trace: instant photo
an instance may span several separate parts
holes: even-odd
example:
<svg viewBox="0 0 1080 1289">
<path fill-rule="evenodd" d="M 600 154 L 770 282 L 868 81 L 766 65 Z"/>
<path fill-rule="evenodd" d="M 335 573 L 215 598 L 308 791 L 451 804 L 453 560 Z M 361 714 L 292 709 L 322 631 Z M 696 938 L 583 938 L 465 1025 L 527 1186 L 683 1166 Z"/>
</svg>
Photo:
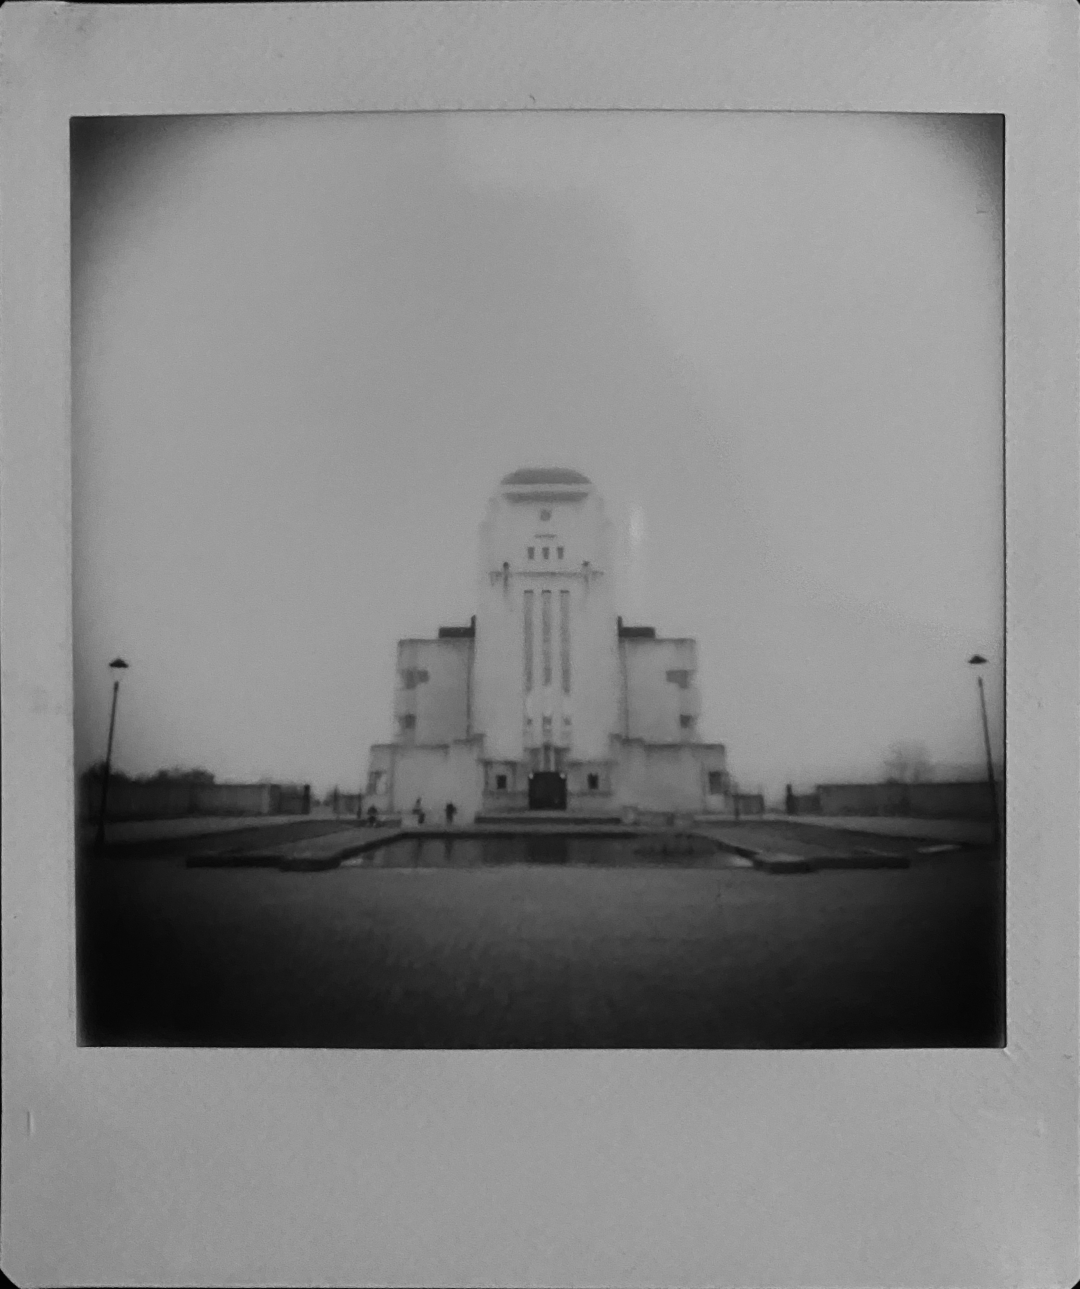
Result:
<svg viewBox="0 0 1080 1289">
<path fill-rule="evenodd" d="M 1004 130 L 1001 116 L 783 113 L 430 113 L 78 118 L 71 123 L 73 560 L 80 1042 L 103 1046 L 625 1049 L 995 1047 L 1005 1042 L 1003 194 Z"/>
</svg>

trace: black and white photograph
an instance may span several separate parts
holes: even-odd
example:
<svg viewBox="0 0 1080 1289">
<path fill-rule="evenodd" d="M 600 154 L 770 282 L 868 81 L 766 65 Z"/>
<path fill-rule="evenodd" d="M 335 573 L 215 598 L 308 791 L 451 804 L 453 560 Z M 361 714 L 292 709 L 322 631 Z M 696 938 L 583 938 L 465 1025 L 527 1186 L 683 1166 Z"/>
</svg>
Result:
<svg viewBox="0 0 1080 1289">
<path fill-rule="evenodd" d="M 737 1289 L 1072 1286 L 1080 1272 L 1080 794 L 1080 454 L 1080 65 L 1080 8 L 1068 0 L 372 0 L 368 3 L 56 4 L 11 0 L 0 8 L 0 757 L 3 980 L 0 1265 L 13 1284 L 518 1286 Z"/>
<path fill-rule="evenodd" d="M 1003 232 L 1004 119 L 994 114 L 494 111 L 82 117 L 71 120 L 72 554 L 79 1043 L 107 1047 L 491 1049 L 988 1048 L 1005 1044 L 1005 582 Z"/>
</svg>

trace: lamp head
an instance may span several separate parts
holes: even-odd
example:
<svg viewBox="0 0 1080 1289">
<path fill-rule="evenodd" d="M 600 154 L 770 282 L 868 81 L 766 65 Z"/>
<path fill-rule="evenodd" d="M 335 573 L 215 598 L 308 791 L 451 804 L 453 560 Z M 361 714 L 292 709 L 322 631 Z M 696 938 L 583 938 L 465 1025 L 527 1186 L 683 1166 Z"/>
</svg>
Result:
<svg viewBox="0 0 1080 1289">
<path fill-rule="evenodd" d="M 987 659 L 978 654 L 974 654 L 968 661 L 969 665 L 976 666 L 986 665 Z"/>
<path fill-rule="evenodd" d="M 110 662 L 109 667 L 115 670 L 128 669 L 129 665 L 122 658 L 118 657 Z"/>
</svg>

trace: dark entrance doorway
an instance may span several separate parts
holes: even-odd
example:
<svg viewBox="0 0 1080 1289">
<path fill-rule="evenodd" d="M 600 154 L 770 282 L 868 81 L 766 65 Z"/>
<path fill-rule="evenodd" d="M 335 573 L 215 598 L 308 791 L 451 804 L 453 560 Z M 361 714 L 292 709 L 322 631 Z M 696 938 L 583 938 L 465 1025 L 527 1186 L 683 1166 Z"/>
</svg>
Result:
<svg viewBox="0 0 1080 1289">
<path fill-rule="evenodd" d="M 538 771 L 530 774 L 528 782 L 528 803 L 530 809 L 543 810 L 565 810 L 567 805 L 567 791 L 565 774 L 553 771 Z"/>
</svg>

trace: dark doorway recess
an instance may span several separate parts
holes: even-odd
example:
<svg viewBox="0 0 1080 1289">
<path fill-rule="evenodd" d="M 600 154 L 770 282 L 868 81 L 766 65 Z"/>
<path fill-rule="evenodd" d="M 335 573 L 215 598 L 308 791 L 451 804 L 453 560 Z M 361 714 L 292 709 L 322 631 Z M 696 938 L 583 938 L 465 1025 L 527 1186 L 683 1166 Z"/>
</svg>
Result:
<svg viewBox="0 0 1080 1289">
<path fill-rule="evenodd" d="M 564 810 L 567 806 L 567 791 L 565 774 L 552 771 L 538 771 L 529 775 L 528 800 L 530 809 L 543 810 Z"/>
</svg>

